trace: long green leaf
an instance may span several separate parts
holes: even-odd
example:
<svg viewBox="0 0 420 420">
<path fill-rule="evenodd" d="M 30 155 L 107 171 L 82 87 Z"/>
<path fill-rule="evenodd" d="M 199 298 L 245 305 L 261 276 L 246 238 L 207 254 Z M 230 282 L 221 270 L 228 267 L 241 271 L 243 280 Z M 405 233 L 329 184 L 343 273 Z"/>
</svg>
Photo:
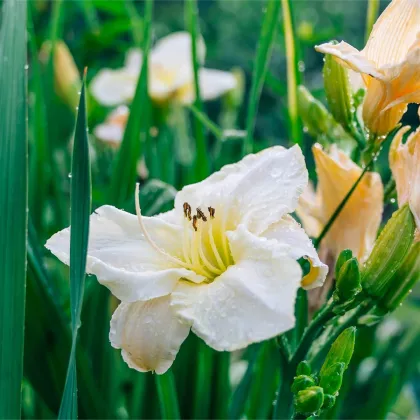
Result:
<svg viewBox="0 0 420 420">
<path fill-rule="evenodd" d="M 287 70 L 287 98 L 289 121 L 289 132 L 292 142 L 297 144 L 302 145 L 303 135 L 302 128 L 300 123 L 298 110 L 297 91 L 300 81 L 300 76 L 296 40 L 294 33 L 291 0 L 282 0 L 283 20 L 286 52 Z"/>
<path fill-rule="evenodd" d="M 380 0 L 368 0 L 368 6 L 366 20 L 366 22 L 365 41 L 367 41 L 369 37 L 374 24 L 377 18 L 379 10 L 380 2 Z"/>
<path fill-rule="evenodd" d="M 76 366 L 76 346 L 83 300 L 88 242 L 90 213 L 91 209 L 91 180 L 86 110 L 85 87 L 85 79 L 81 91 L 73 145 L 71 193 L 71 208 L 70 255 L 70 288 L 72 332 L 72 345 L 66 381 L 58 418 L 66 419 L 77 418 L 77 389 Z"/>
<path fill-rule="evenodd" d="M 147 139 L 149 128 L 149 117 L 150 109 L 148 93 L 148 59 L 151 43 L 151 27 L 153 12 L 153 0 L 146 0 L 145 5 L 145 15 L 143 29 L 143 62 L 133 101 L 130 108 L 130 113 L 121 146 L 116 157 L 112 175 L 109 193 L 109 201 L 117 206 L 122 206 L 125 201 L 132 196 L 136 180 L 136 173 L 137 164 L 142 152 L 143 146 Z"/>
<path fill-rule="evenodd" d="M 0 195 L 0 341 L 0 418 L 20 418 L 21 402 L 21 387 L 23 364 L 24 323 L 25 303 L 26 252 L 27 230 L 27 120 L 26 31 L 26 1 L 4 0 L 3 5 L 2 26 L 0 30 Z"/>
<path fill-rule="evenodd" d="M 166 419 L 179 419 L 180 417 L 178 402 L 175 385 L 175 383 L 172 371 L 168 371 L 163 375 L 156 375 L 156 384 L 157 388 L 161 412 L 161 418 Z"/>
<path fill-rule="evenodd" d="M 194 74 L 194 88 L 195 98 L 194 105 L 197 109 L 199 111 L 203 112 L 203 106 L 200 93 L 199 72 L 200 65 L 198 56 L 197 47 L 199 36 L 198 13 L 197 0 L 186 0 L 185 6 L 186 8 L 186 17 L 188 29 L 191 35 L 193 68 Z M 206 146 L 206 140 L 204 128 L 202 121 L 195 119 L 194 122 L 194 127 L 196 146 L 195 177 L 197 182 L 203 179 L 208 175 L 209 169 L 209 164 Z"/>
<path fill-rule="evenodd" d="M 247 154 L 253 152 L 253 137 L 258 107 L 263 85 L 265 80 L 278 26 L 280 6 L 280 0 L 268 0 L 264 19 L 258 44 L 256 58 L 253 73 L 251 89 L 246 120 L 246 126 L 247 136 L 244 143 L 243 154 Z"/>
</svg>

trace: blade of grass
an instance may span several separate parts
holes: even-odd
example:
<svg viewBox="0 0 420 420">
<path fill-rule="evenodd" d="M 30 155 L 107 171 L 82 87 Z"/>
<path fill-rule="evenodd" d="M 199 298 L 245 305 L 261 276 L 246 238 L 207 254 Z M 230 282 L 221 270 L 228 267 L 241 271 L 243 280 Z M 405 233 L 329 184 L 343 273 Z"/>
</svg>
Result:
<svg viewBox="0 0 420 420">
<path fill-rule="evenodd" d="M 141 45 L 143 38 L 143 21 L 139 15 L 136 9 L 135 4 L 133 0 L 125 0 L 125 4 L 126 8 L 131 24 L 133 41 L 134 41 L 136 45 Z"/>
<path fill-rule="evenodd" d="M 85 74 L 82 87 L 77 116 L 73 146 L 71 192 L 71 203 L 70 260 L 70 288 L 72 332 L 72 342 L 69 365 L 59 414 L 60 419 L 74 419 L 78 418 L 77 401 L 76 349 L 83 299 L 89 231 L 89 224 L 91 208 L 91 180 L 86 110 L 85 86 L 86 78 Z"/>
<path fill-rule="evenodd" d="M 303 133 L 299 117 L 297 97 L 297 89 L 300 84 L 299 62 L 296 47 L 296 38 L 294 34 L 292 11 L 292 8 L 290 0 L 281 0 L 283 12 L 283 23 L 285 39 L 287 70 L 287 104 L 289 120 L 289 134 L 291 137 L 293 143 L 298 144 L 302 147 Z"/>
<path fill-rule="evenodd" d="M 257 49 L 255 64 L 253 71 L 251 90 L 248 105 L 246 121 L 246 127 L 247 135 L 243 147 L 243 155 L 253 152 L 253 138 L 257 113 L 260 98 L 263 86 L 265 80 L 278 27 L 280 6 L 280 0 L 268 0 L 260 36 Z"/>
<path fill-rule="evenodd" d="M 21 418 L 21 389 L 23 362 L 26 260 L 27 224 L 27 104 L 26 27 L 26 1 L 4 0 L 0 34 L 0 208 L 0 344 L 0 418 Z"/>
<path fill-rule="evenodd" d="M 231 396 L 231 391 L 229 374 L 230 362 L 230 352 L 216 352 L 214 358 L 213 376 L 210 378 L 215 378 L 213 383 L 214 383 L 213 390 L 214 395 L 211 408 L 212 409 L 210 418 L 217 419 L 224 419 L 228 418 L 228 413 L 229 403 Z"/>
<path fill-rule="evenodd" d="M 203 112 L 203 106 L 200 93 L 199 72 L 200 65 L 198 57 L 197 44 L 199 37 L 198 10 L 196 0 L 186 0 L 185 7 L 186 19 L 187 27 L 191 35 L 192 53 L 194 80 L 194 89 L 195 97 L 194 106 L 201 112 Z M 195 175 L 196 181 L 200 181 L 208 175 L 209 171 L 209 162 L 206 147 L 206 138 L 202 122 L 195 118 L 194 123 L 194 129 L 196 145 Z"/>
<path fill-rule="evenodd" d="M 145 0 L 145 14 L 143 30 L 143 48 L 144 58 L 134 98 L 130 108 L 130 113 L 122 142 L 115 160 L 109 193 L 109 201 L 116 206 L 122 206 L 125 201 L 131 196 L 135 185 L 137 173 L 137 163 L 141 156 L 144 144 L 147 140 L 149 128 L 149 121 L 150 107 L 148 93 L 148 59 L 151 43 L 151 27 L 153 12 L 153 0 Z"/>
<path fill-rule="evenodd" d="M 239 384 L 235 390 L 232 396 L 229 407 L 229 419 L 239 419 L 243 417 L 245 409 L 246 403 L 247 403 L 256 367 L 258 356 L 262 348 L 262 343 L 258 343 L 251 346 L 249 350 L 250 353 L 249 357 L 248 366 L 244 376 Z"/>
<path fill-rule="evenodd" d="M 163 375 L 156 375 L 155 378 L 158 394 L 161 412 L 161 419 L 179 419 L 180 415 L 178 401 L 176 391 L 174 377 L 171 369 Z"/>
<path fill-rule="evenodd" d="M 195 105 L 192 105 L 188 107 L 196 119 L 199 121 L 220 141 L 224 139 L 223 130 L 219 127 L 212 121 L 210 119 L 205 113 L 198 109 Z"/>
<path fill-rule="evenodd" d="M 78 0 L 78 3 L 84 15 L 87 24 L 91 32 L 95 33 L 95 34 L 99 35 L 100 31 L 100 26 L 98 16 L 96 11 L 95 6 L 92 0 Z"/>
<path fill-rule="evenodd" d="M 367 41 L 369 37 L 374 24 L 378 16 L 379 8 L 380 4 L 380 0 L 368 0 L 368 4 L 366 20 L 365 41 Z"/>
</svg>

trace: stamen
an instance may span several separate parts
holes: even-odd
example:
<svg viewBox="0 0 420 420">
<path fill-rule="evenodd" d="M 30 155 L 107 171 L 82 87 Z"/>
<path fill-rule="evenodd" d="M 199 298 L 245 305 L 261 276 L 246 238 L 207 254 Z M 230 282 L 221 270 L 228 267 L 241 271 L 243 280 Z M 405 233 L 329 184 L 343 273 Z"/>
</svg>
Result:
<svg viewBox="0 0 420 420">
<path fill-rule="evenodd" d="M 183 241 L 183 255 L 185 260 L 188 264 L 192 264 L 192 262 L 190 258 L 190 252 L 189 244 L 190 246 L 189 229 L 189 225 L 186 219 L 185 221 L 184 219 Z"/>
<path fill-rule="evenodd" d="M 227 269 L 226 265 L 224 264 L 223 260 L 220 255 L 216 246 L 213 234 L 213 225 L 212 221 L 210 221 L 209 232 L 209 237 L 211 248 L 219 266 L 222 270 L 223 271 Z"/>
<path fill-rule="evenodd" d="M 198 220 L 196 215 L 194 215 L 192 221 L 193 219 L 192 225 L 195 231 L 197 232 L 198 227 L 197 226 L 197 222 Z"/>
<path fill-rule="evenodd" d="M 195 210 L 197 211 L 197 216 L 200 220 L 200 217 L 205 223 L 207 220 L 207 218 L 201 209 L 199 207 Z"/>
<path fill-rule="evenodd" d="M 164 256 L 169 260 L 176 264 L 188 269 L 192 269 L 191 265 L 184 262 L 179 259 L 168 254 L 155 243 L 152 239 L 147 231 L 145 226 L 143 222 L 143 218 L 141 214 L 141 211 L 139 197 L 139 185 L 140 184 L 136 183 L 135 194 L 135 205 L 137 217 L 143 234 L 147 242 L 159 253 Z"/>
<path fill-rule="evenodd" d="M 219 275 L 223 272 L 221 270 L 213 266 L 210 261 L 209 261 L 205 255 L 202 244 L 202 229 L 198 229 L 200 230 L 197 232 L 198 238 L 198 245 L 199 255 L 206 268 L 210 271 L 217 275 Z"/>
<path fill-rule="evenodd" d="M 190 207 L 189 203 L 185 202 L 183 205 L 184 212 L 185 218 L 188 218 L 188 220 L 191 220 L 191 205 Z"/>
<path fill-rule="evenodd" d="M 215 209 L 211 207 L 208 207 L 208 209 L 210 216 L 211 219 L 214 219 L 215 215 Z"/>
</svg>

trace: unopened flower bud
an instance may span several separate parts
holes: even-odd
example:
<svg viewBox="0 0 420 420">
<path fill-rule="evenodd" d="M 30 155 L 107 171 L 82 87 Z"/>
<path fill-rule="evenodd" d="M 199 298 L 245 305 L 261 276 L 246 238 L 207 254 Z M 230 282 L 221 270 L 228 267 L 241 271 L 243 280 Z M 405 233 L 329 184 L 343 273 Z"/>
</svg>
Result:
<svg viewBox="0 0 420 420">
<path fill-rule="evenodd" d="M 349 249 L 344 249 L 339 255 L 336 262 L 335 267 L 335 278 L 337 279 L 339 275 L 340 270 L 344 263 L 353 257 L 352 251 Z"/>
<path fill-rule="evenodd" d="M 356 328 L 354 327 L 349 327 L 342 332 L 335 341 L 332 345 L 327 355 L 324 363 L 321 369 L 320 373 L 320 377 L 326 374 L 328 368 L 339 363 L 343 363 L 345 368 L 347 368 L 353 354 L 355 342 Z"/>
<path fill-rule="evenodd" d="M 358 294 L 361 290 L 361 283 L 359 266 L 358 262 L 356 258 L 351 258 L 343 264 L 338 274 L 336 281 L 336 298 L 341 301 L 347 301 L 351 299 Z"/>
<path fill-rule="evenodd" d="M 245 76 L 244 71 L 240 68 L 237 67 L 232 69 L 232 73 L 234 77 L 236 82 L 236 86 L 232 89 L 227 92 L 225 96 L 226 104 L 232 108 L 236 108 L 242 105 L 245 89 Z"/>
<path fill-rule="evenodd" d="M 383 297 L 387 292 L 392 284 L 391 280 L 407 254 L 413 241 L 415 226 L 415 222 L 408 205 L 404 205 L 392 215 L 391 219 L 387 223 L 380 235 L 376 241 L 373 249 L 362 271 L 362 285 L 365 291 L 370 295 L 374 297 Z"/>
<path fill-rule="evenodd" d="M 305 360 L 301 362 L 298 365 L 296 372 L 297 375 L 310 375 L 311 373 L 311 367 L 309 363 Z"/>
<path fill-rule="evenodd" d="M 390 280 L 390 285 L 387 292 L 380 302 L 381 306 L 390 311 L 395 310 L 403 301 L 410 292 L 417 281 L 420 280 L 420 242 L 416 242 L 412 246 L 406 257 L 401 265 Z"/>
<path fill-rule="evenodd" d="M 296 377 L 295 376 L 291 389 L 292 393 L 296 394 L 300 391 L 310 387 L 316 385 L 314 380 L 310 376 L 304 375 L 300 375 Z"/>
<path fill-rule="evenodd" d="M 322 406 L 324 401 L 324 393 L 322 388 L 318 386 L 313 386 L 301 391 L 299 391 L 295 399 L 295 408 L 296 412 L 304 414 L 309 414 L 317 412 Z"/>
<path fill-rule="evenodd" d="M 343 150 L 347 152 L 351 152 L 355 145 L 355 141 L 343 128 L 340 124 L 338 124 L 322 103 L 313 97 L 311 93 L 303 86 L 299 86 L 297 99 L 298 101 L 299 114 L 304 124 L 310 135 L 316 137 L 319 142 L 324 144 L 335 143 Z"/>
<path fill-rule="evenodd" d="M 54 83 L 55 89 L 57 94 L 71 109 L 76 110 L 79 100 L 79 93 L 81 85 L 80 75 L 73 58 L 66 44 L 60 40 L 56 40 L 54 44 L 53 59 Z M 40 53 L 41 59 L 46 64 L 50 58 L 52 45 L 50 41 L 46 41 L 43 45 Z"/>
<path fill-rule="evenodd" d="M 331 408 L 335 405 L 336 399 L 337 398 L 333 395 L 328 394 L 324 394 L 324 402 L 322 407 L 323 409 L 327 409 Z"/>
<path fill-rule="evenodd" d="M 338 63 L 331 55 L 326 55 L 323 71 L 325 90 L 329 108 L 335 120 L 341 124 L 346 130 L 349 130 L 353 121 L 353 106 L 352 91 L 350 85 L 349 77 L 347 68 Z"/>
<path fill-rule="evenodd" d="M 346 368 L 345 364 L 343 362 L 339 362 L 331 365 L 324 369 L 322 374 L 320 376 L 320 385 L 324 390 L 325 393 L 330 394 L 336 394 L 341 387 L 343 378 L 343 374 Z"/>
</svg>

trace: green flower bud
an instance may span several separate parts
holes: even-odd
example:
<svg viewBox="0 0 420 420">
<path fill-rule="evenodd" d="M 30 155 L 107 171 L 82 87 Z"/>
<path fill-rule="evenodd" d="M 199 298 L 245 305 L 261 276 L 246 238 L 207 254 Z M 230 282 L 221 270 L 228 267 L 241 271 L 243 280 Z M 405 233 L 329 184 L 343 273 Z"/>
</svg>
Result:
<svg viewBox="0 0 420 420">
<path fill-rule="evenodd" d="M 342 362 L 338 362 L 325 368 L 322 373 L 320 377 L 320 386 L 324 389 L 325 393 L 330 394 L 334 394 L 338 392 L 341 387 L 343 378 L 343 374 L 347 366 Z"/>
<path fill-rule="evenodd" d="M 324 394 L 324 403 L 322 407 L 323 409 L 327 409 L 331 408 L 335 405 L 336 399 L 336 398 L 334 395 Z"/>
<path fill-rule="evenodd" d="M 381 307 L 384 307 L 386 310 L 391 311 L 395 310 L 402 302 L 409 293 L 415 284 L 420 278 L 420 242 L 416 242 L 411 247 L 405 259 L 401 265 L 390 280 L 389 282 L 390 286 L 387 292 L 380 302 Z"/>
<path fill-rule="evenodd" d="M 324 401 L 324 393 L 322 388 L 317 386 L 313 386 L 301 391 L 299 391 L 295 399 L 295 408 L 296 412 L 304 414 L 309 414 L 317 412 L 322 406 Z"/>
<path fill-rule="evenodd" d="M 227 107 L 236 108 L 242 105 L 245 89 L 245 75 L 243 70 L 239 67 L 235 67 L 231 71 L 236 81 L 236 87 L 227 92 L 225 96 L 226 103 Z"/>
<path fill-rule="evenodd" d="M 300 362 L 298 365 L 296 372 L 297 375 L 310 375 L 311 373 L 311 367 L 308 361 L 303 360 L 305 361 Z"/>
<path fill-rule="evenodd" d="M 314 380 L 310 376 L 304 375 L 300 375 L 296 377 L 295 376 L 291 389 L 292 393 L 296 394 L 300 391 L 312 386 L 316 385 Z"/>
<path fill-rule="evenodd" d="M 325 62 L 323 70 L 324 81 L 324 85 L 329 108 L 335 120 L 341 124 L 346 130 L 349 130 L 353 121 L 353 112 L 354 107 L 348 72 L 348 70 L 334 59 L 332 55 L 327 54 L 325 57 Z"/>
<path fill-rule="evenodd" d="M 339 273 L 344 263 L 353 257 L 352 251 L 349 249 L 344 249 L 339 255 L 336 262 L 335 267 L 335 278 L 337 279 L 339 275 Z"/>
<path fill-rule="evenodd" d="M 327 355 L 324 363 L 322 367 L 320 372 L 320 376 L 324 375 L 327 368 L 338 363 L 344 363 L 346 369 L 350 361 L 354 350 L 356 331 L 356 327 L 349 327 L 341 333 L 332 345 Z"/>
<path fill-rule="evenodd" d="M 299 114 L 310 135 L 316 137 L 319 142 L 324 145 L 332 143 L 337 143 L 342 150 L 349 153 L 353 150 L 356 144 L 352 136 L 347 133 L 340 124 L 337 123 L 322 103 L 314 98 L 308 90 L 303 86 L 299 86 L 297 98 L 298 102 Z"/>
<path fill-rule="evenodd" d="M 336 297 L 341 301 L 346 301 L 351 299 L 361 291 L 361 285 L 359 265 L 356 258 L 351 258 L 343 264 L 336 279 Z"/>
<path fill-rule="evenodd" d="M 414 219 L 408 205 L 405 205 L 393 214 L 376 241 L 373 249 L 362 271 L 362 285 L 365 291 L 370 295 L 374 297 L 383 297 L 387 293 L 391 286 L 395 284 L 393 277 L 397 270 L 400 266 L 408 252 L 412 243 L 415 229 L 415 224 Z"/>
</svg>

